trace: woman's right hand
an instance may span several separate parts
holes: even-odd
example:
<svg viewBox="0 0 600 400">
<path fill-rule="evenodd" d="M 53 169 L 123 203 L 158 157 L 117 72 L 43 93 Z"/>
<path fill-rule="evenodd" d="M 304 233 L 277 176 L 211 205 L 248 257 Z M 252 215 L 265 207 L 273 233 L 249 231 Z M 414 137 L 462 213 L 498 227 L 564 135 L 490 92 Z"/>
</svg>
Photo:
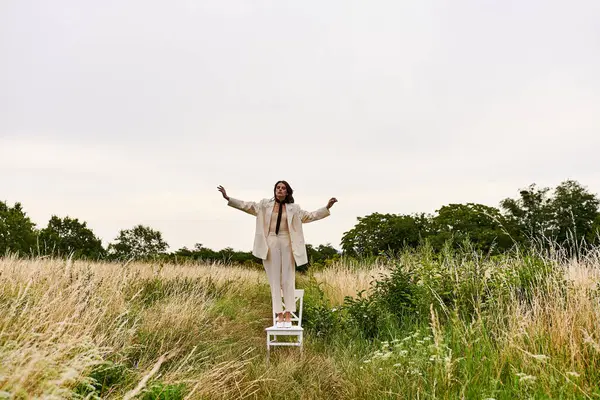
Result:
<svg viewBox="0 0 600 400">
<path fill-rule="evenodd" d="M 226 192 L 225 188 L 220 185 L 216 188 L 218 188 L 218 192 L 219 190 L 222 194 L 223 198 L 229 201 L 229 197 Z"/>
</svg>

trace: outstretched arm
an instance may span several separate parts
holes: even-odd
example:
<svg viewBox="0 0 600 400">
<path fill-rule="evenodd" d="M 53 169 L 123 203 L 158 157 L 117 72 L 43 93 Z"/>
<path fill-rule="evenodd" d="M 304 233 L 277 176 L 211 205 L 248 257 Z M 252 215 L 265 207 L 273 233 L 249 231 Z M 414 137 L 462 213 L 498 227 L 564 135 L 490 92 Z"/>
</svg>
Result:
<svg viewBox="0 0 600 400">
<path fill-rule="evenodd" d="M 331 198 L 326 206 L 315 211 L 310 212 L 300 209 L 299 214 L 302 222 L 307 223 L 319 220 L 324 218 L 330 215 L 329 209 L 337 202 L 337 198 Z"/>
<path fill-rule="evenodd" d="M 254 216 L 258 214 L 259 205 L 255 202 L 247 202 L 232 198 L 227 195 L 226 191 L 223 186 L 218 186 L 218 189 L 222 194 L 225 199 L 228 200 L 228 205 L 234 208 L 238 209 Z"/>
</svg>

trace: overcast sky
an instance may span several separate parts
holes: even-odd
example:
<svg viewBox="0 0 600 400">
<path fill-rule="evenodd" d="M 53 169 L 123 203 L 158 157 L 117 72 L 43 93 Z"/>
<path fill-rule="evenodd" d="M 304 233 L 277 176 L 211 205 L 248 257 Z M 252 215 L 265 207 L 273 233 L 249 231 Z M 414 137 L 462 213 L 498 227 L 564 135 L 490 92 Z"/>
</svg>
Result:
<svg viewBox="0 0 600 400">
<path fill-rule="evenodd" d="M 254 218 L 227 206 L 215 187 L 221 183 L 231 196 L 248 201 L 271 197 L 275 181 L 286 178 L 295 190 L 296 202 L 309 211 L 324 206 L 331 196 L 339 198 L 329 218 L 304 226 L 307 243 L 339 245 L 342 234 L 353 227 L 357 218 L 374 212 L 395 213 L 433 212 L 446 203 L 477 202 L 497 207 L 500 199 L 518 196 L 518 189 L 533 183 L 552 187 L 569 178 L 600 194 L 600 0 L 348 1 L 226 0 L 204 1 L 51 1 L 4 0 L 0 2 L 0 201 L 21 202 L 30 217 L 42 228 L 53 214 L 83 219 L 106 244 L 122 230 L 141 223 L 160 230 L 172 250 L 200 243 L 217 250 L 226 247 L 247 251 L 252 249 Z"/>
</svg>

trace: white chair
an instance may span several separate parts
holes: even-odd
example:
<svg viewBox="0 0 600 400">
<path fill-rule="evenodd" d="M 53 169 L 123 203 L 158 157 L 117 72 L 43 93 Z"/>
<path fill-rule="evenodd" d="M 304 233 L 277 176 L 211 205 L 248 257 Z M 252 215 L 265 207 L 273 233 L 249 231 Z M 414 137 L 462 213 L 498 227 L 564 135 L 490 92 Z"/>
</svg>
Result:
<svg viewBox="0 0 600 400">
<path fill-rule="evenodd" d="M 295 346 L 300 347 L 300 351 L 302 352 L 303 340 L 302 315 L 304 289 L 296 289 L 294 295 L 296 303 L 297 303 L 296 312 L 291 312 L 292 328 L 280 328 L 276 327 L 276 320 L 277 316 L 274 312 L 273 317 L 273 326 L 266 328 L 265 330 L 267 334 L 267 364 L 269 363 L 270 351 L 270 346 Z M 278 336 L 296 336 L 296 341 L 278 341 Z"/>
</svg>

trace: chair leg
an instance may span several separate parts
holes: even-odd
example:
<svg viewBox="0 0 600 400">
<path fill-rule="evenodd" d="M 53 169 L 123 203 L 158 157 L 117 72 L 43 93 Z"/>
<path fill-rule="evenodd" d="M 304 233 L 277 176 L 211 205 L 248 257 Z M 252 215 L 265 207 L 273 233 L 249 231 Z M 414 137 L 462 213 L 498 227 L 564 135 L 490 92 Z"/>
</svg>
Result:
<svg viewBox="0 0 600 400">
<path fill-rule="evenodd" d="M 270 362 L 270 349 L 269 336 L 267 336 L 267 345 L 266 362 L 267 366 L 269 366 Z"/>
<path fill-rule="evenodd" d="M 268 347 L 267 351 L 266 360 L 267 367 L 270 366 L 270 351 Z"/>
</svg>

